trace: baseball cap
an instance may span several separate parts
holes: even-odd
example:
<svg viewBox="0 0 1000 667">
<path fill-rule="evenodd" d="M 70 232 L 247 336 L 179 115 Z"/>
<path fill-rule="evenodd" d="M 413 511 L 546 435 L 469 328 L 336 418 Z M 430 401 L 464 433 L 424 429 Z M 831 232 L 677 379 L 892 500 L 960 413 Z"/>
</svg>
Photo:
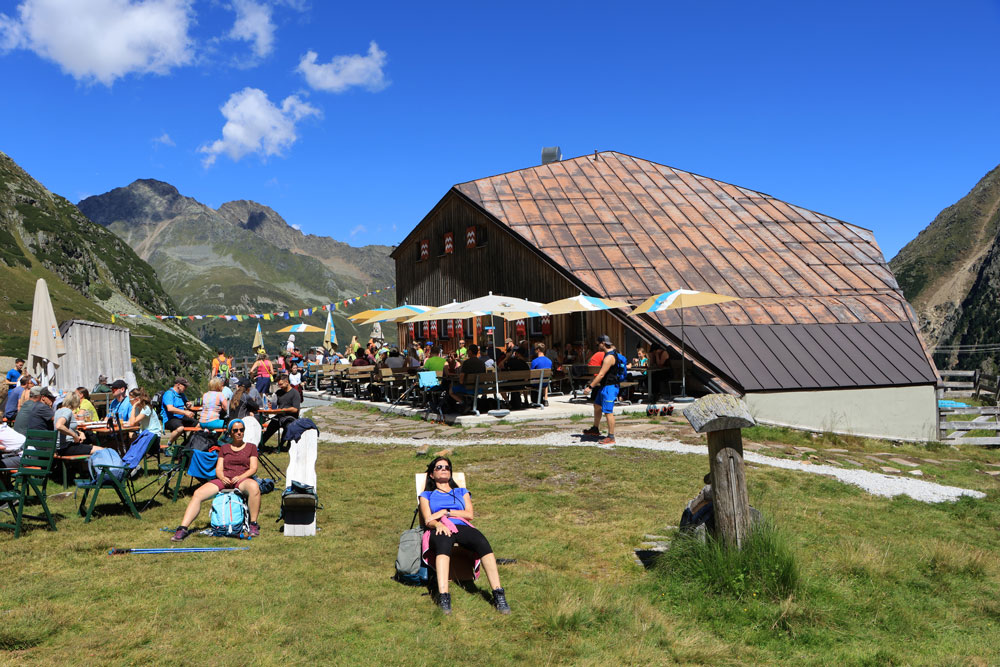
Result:
<svg viewBox="0 0 1000 667">
<path fill-rule="evenodd" d="M 115 381 L 110 385 L 111 389 L 124 389 L 128 387 L 127 383 L 123 380 L 120 379 Z"/>
<path fill-rule="evenodd" d="M 596 342 L 601 343 L 608 345 L 612 345 L 612 342 L 610 338 L 607 334 L 602 334 L 597 337 Z"/>
<path fill-rule="evenodd" d="M 244 377 L 239 380 L 239 386 L 241 386 L 245 388 L 245 389 L 251 387 L 252 383 L 249 377 Z"/>
<path fill-rule="evenodd" d="M 30 388 L 29 396 L 36 397 L 40 396 L 42 391 L 43 387 L 37 385 Z"/>
<path fill-rule="evenodd" d="M 190 384 L 186 378 L 180 376 L 176 376 L 178 377 L 175 377 L 174 384 L 180 384 L 186 386 Z"/>
</svg>

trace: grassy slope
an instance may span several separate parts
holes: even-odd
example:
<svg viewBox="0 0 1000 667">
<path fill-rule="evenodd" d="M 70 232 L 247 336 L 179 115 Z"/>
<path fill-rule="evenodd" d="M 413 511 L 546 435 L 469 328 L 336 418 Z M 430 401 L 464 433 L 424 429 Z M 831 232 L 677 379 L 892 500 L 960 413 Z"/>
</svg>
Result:
<svg viewBox="0 0 1000 667">
<path fill-rule="evenodd" d="M 943 211 L 890 261 L 890 265 L 907 299 L 919 308 L 923 298 L 938 283 L 956 271 L 968 256 L 970 243 L 990 243 L 1000 230 L 1000 216 L 996 215 L 995 207 L 1000 198 L 1000 166 L 987 174 L 965 197 Z"/>
<path fill-rule="evenodd" d="M 212 654 L 221 664 L 338 662 L 423 664 L 435 661 L 513 662 L 614 664 L 759 662 L 797 664 L 986 664 L 1000 661 L 1000 642 L 993 631 L 1000 614 L 995 595 L 1000 547 L 998 498 L 933 506 L 905 500 L 886 501 L 826 478 L 756 467 L 747 473 L 751 497 L 787 534 L 805 581 L 790 601 L 718 598 L 685 590 L 682 580 L 641 571 L 630 558 L 642 535 L 676 522 L 685 501 L 698 490 L 705 458 L 626 449 L 477 446 L 459 449 L 452 459 L 467 473 L 476 503 L 477 521 L 501 556 L 519 560 L 500 571 L 515 614 L 499 618 L 479 596 L 453 590 L 455 613 L 445 621 L 421 592 L 390 581 L 398 536 L 408 526 L 413 503 L 412 476 L 427 460 L 414 460 L 412 447 L 322 445 L 318 462 L 321 532 L 313 539 L 285 539 L 275 532 L 278 496 L 265 496 L 261 523 L 265 532 L 248 553 L 107 557 L 109 547 L 156 547 L 170 544 L 161 526 L 175 526 L 184 504 L 151 507 L 140 522 L 122 515 L 102 516 L 87 526 L 74 516 L 72 499 L 53 502 L 62 515 L 57 534 L 37 528 L 18 541 L 0 532 L 8 560 L 27 564 L 16 585 L 7 589 L 0 641 L 7 663 L 30 664 L 78 661 L 189 664 Z M 194 536 L 186 545 L 232 545 L 236 543 Z"/>
<path fill-rule="evenodd" d="M 35 281 L 45 277 L 58 321 L 75 318 L 110 323 L 110 313 L 91 297 L 107 298 L 116 293 L 154 311 L 172 308 L 171 301 L 160 285 L 152 268 L 136 256 L 130 248 L 113 234 L 89 221 L 68 201 L 47 191 L 5 156 L 0 155 L 0 205 L 5 255 L 0 262 L 0 284 L 4 285 L 0 307 L 0 345 L 6 355 L 26 357 Z M 132 322 L 119 322 L 144 338 L 132 337 L 132 351 L 137 360 L 134 366 L 140 384 L 158 389 L 167 379 L 179 374 L 191 374 L 210 363 L 210 351 L 173 327 L 162 327 Z M 26 197 L 34 203 L 24 203 Z"/>
</svg>

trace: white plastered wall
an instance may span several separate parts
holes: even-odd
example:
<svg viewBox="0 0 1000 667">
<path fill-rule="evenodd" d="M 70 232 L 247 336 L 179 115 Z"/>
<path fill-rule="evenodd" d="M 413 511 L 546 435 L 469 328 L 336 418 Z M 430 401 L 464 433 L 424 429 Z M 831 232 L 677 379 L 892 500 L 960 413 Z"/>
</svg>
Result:
<svg viewBox="0 0 1000 667">
<path fill-rule="evenodd" d="M 928 441 L 937 439 L 937 403 L 934 386 L 930 385 L 913 386 L 784 392 L 759 392 L 747 393 L 744 398 L 751 413 L 760 423 L 823 432 L 909 441 Z"/>
</svg>

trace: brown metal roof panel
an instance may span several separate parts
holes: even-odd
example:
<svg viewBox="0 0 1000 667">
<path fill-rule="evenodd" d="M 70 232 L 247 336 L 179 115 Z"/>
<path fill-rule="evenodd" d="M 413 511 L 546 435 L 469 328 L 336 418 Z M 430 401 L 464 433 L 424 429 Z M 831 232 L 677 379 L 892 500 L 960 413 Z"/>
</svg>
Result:
<svg viewBox="0 0 1000 667">
<path fill-rule="evenodd" d="M 802 386 L 800 380 L 790 372 L 789 367 L 793 365 L 789 360 L 791 356 L 783 346 L 777 349 L 773 349 L 774 339 L 766 341 L 757 332 L 768 330 L 767 326 L 748 326 L 746 327 L 732 327 L 733 332 L 741 337 L 765 366 L 776 381 L 778 387 Z"/>
<path fill-rule="evenodd" d="M 548 225 L 547 229 L 558 245 L 562 247 L 566 250 L 570 247 L 577 247 L 578 243 L 570 231 L 569 227 L 565 225 Z M 594 268 L 603 268 L 601 267 L 591 267 Z"/>
<path fill-rule="evenodd" d="M 641 298 L 647 289 L 645 284 L 634 268 L 629 268 L 617 270 L 618 276 L 624 286 L 629 297 Z"/>
<path fill-rule="evenodd" d="M 595 165 L 600 160 L 588 159 L 575 162 L 583 174 L 600 197 L 604 198 L 615 193 L 613 187 L 606 181 L 603 173 Z"/>
<path fill-rule="evenodd" d="M 608 269 L 612 268 L 606 257 L 597 246 L 583 246 L 581 249 L 584 255 L 593 269 Z"/>
<path fill-rule="evenodd" d="M 595 271 L 597 279 L 604 288 L 606 294 L 612 297 L 624 297 L 630 294 L 620 279 L 616 271 L 608 269 L 604 270 L 599 270 Z"/>
<path fill-rule="evenodd" d="M 803 288 L 801 294 L 806 295 L 811 295 L 830 294 L 834 292 L 833 288 L 813 267 L 805 263 L 800 256 L 793 252 L 786 250 L 778 250 L 777 253 L 787 265 L 799 275 L 808 287 Z"/>
<path fill-rule="evenodd" d="M 564 226 L 565 222 L 562 217 L 555 204 L 551 199 L 539 199 L 535 198 L 534 202 L 542 216 L 543 222 L 551 226 Z"/>
<path fill-rule="evenodd" d="M 781 324 L 785 325 L 801 323 L 790 312 L 785 306 L 782 299 L 761 299 L 756 302 L 765 310 L 767 315 L 774 324 Z"/>
<path fill-rule="evenodd" d="M 624 253 L 617 245 L 609 244 L 599 246 L 604 254 L 611 267 L 617 270 L 622 270 L 631 267 L 631 264 Z"/>
<path fill-rule="evenodd" d="M 839 362 L 842 353 L 827 336 L 819 334 L 824 329 L 823 325 L 802 325 L 804 326 L 787 327 L 786 331 L 793 335 L 802 346 L 832 380 L 832 387 L 854 387 L 860 384 L 869 384 L 866 378 L 863 382 L 859 382 L 859 377 L 856 372 L 853 376 L 842 368 Z"/>
<path fill-rule="evenodd" d="M 696 354 L 721 372 L 729 376 L 746 390 L 760 390 L 761 386 L 751 372 L 732 349 L 724 337 L 720 335 L 716 327 L 707 327 L 700 330 L 684 330 L 685 345 L 689 344 Z M 670 327 L 669 332 L 679 339 L 681 335 L 680 327 Z"/>
<path fill-rule="evenodd" d="M 928 360 L 926 352 L 919 339 L 915 330 L 910 322 L 893 322 L 879 325 L 876 330 L 885 338 L 890 345 L 895 345 L 899 349 L 904 350 L 907 357 L 917 369 L 921 377 L 931 382 L 937 382 L 934 368 Z M 919 364 L 920 360 L 924 363 Z"/>
<path fill-rule="evenodd" d="M 901 321 L 912 323 L 916 323 L 916 318 L 909 312 L 908 305 L 899 293 L 887 293 L 864 295 L 857 297 L 865 301 L 866 305 L 874 311 L 878 313 L 882 313 L 881 317 L 882 321 L 889 322 L 896 322 Z"/>
<path fill-rule="evenodd" d="M 563 171 L 583 198 L 594 198 L 599 197 L 599 194 L 585 173 L 581 169 L 579 160 L 571 160 L 558 163 Z M 564 190 L 568 190 L 566 185 L 564 185 Z M 559 177 L 557 171 L 557 179 Z"/>
<path fill-rule="evenodd" d="M 494 191 L 499 199 L 515 199 L 514 193 L 506 176 L 499 176 L 491 179 Z"/>
<path fill-rule="evenodd" d="M 526 169 L 521 171 L 524 182 L 531 197 L 536 200 L 547 200 L 553 197 L 547 190 L 542 182 L 536 169 Z"/>
<path fill-rule="evenodd" d="M 459 184 L 454 186 L 454 188 L 466 196 L 475 201 L 480 201 L 480 192 L 474 181 Z"/>
<path fill-rule="evenodd" d="M 829 353 L 838 367 L 850 376 L 853 383 L 859 386 L 884 385 L 890 383 L 887 377 L 871 364 L 850 340 L 841 333 L 838 326 L 813 326 L 808 329 L 809 334 Z"/>
<path fill-rule="evenodd" d="M 551 166 L 547 164 L 538 167 L 534 171 L 545 190 L 550 198 L 567 199 L 567 195 L 552 172 Z"/>
<path fill-rule="evenodd" d="M 924 354 L 916 354 L 905 345 L 898 345 L 895 334 L 888 330 L 887 325 L 879 323 L 857 325 L 855 328 L 872 346 L 875 350 L 905 378 L 902 382 L 928 381 L 928 365 Z"/>
<path fill-rule="evenodd" d="M 540 248 L 546 247 L 543 243 L 539 243 L 532 232 L 532 227 L 527 225 L 510 225 L 510 229 L 514 232 L 520 235 L 531 245 Z M 537 225 L 534 229 L 538 229 Z"/>
<path fill-rule="evenodd" d="M 514 200 L 500 200 L 506 213 L 510 215 L 519 210 L 523 221 L 527 224 L 543 224 L 544 220 L 535 201 L 528 199 L 518 199 Z"/>
<path fill-rule="evenodd" d="M 647 298 L 653 294 L 657 294 L 666 291 L 670 289 L 659 271 L 653 268 L 647 268 L 637 267 L 636 272 L 639 276 L 648 292 L 646 294 Z"/>
<path fill-rule="evenodd" d="M 481 202 L 481 206 L 489 213 L 495 217 L 511 224 L 511 221 L 506 220 L 506 215 L 501 201 L 495 200 L 486 200 Z"/>
<path fill-rule="evenodd" d="M 848 267 L 856 275 L 869 287 L 873 290 L 887 290 L 893 288 L 871 270 L 876 266 L 869 264 L 867 265 L 852 265 Z"/>
<path fill-rule="evenodd" d="M 589 291 L 600 296 L 607 296 L 607 293 L 597 277 L 594 271 L 587 269 L 575 269 L 574 274 L 584 285 L 587 291 Z"/>
<path fill-rule="evenodd" d="M 838 360 L 843 368 L 847 368 L 845 358 L 852 363 L 864 377 L 870 378 L 869 384 L 882 385 L 901 383 L 907 383 L 906 376 L 897 370 L 860 334 L 859 325 L 825 327 L 823 331 L 838 347 L 846 357 Z"/>
<path fill-rule="evenodd" d="M 829 323 L 835 323 L 839 321 L 839 317 L 826 305 L 830 298 L 812 298 L 806 297 L 799 300 L 813 315 L 816 319 L 818 324 Z"/>
<path fill-rule="evenodd" d="M 532 195 L 525 182 L 523 175 L 524 171 L 517 171 L 506 174 L 506 179 L 512 191 L 515 198 L 520 200 L 525 199 L 531 199 Z"/>
<path fill-rule="evenodd" d="M 564 269 L 568 269 L 568 263 L 560 248 L 554 245 L 551 247 L 546 247 L 543 252 L 558 266 Z"/>
<path fill-rule="evenodd" d="M 602 221 L 595 211 L 589 200 L 582 198 L 578 198 L 571 202 L 577 218 L 584 224 L 594 227 L 598 227 L 602 225 Z"/>
<path fill-rule="evenodd" d="M 502 200 L 498 202 L 501 207 L 502 214 L 497 216 L 500 220 L 509 225 L 522 224 L 529 224 L 533 221 L 526 215 L 525 210 L 517 200 Z"/>
<path fill-rule="evenodd" d="M 719 305 L 713 305 L 709 306 L 704 306 L 697 309 L 698 313 L 704 322 L 704 325 L 725 326 L 730 324 L 729 318 Z M 692 320 L 688 319 L 691 313 L 685 314 L 685 325 Z"/>
<path fill-rule="evenodd" d="M 567 227 L 570 233 L 574 238 L 577 245 L 599 245 L 595 239 L 591 234 L 588 227 L 586 225 L 578 224 L 569 224 Z"/>
<path fill-rule="evenodd" d="M 629 266 L 634 268 L 647 267 L 651 266 L 647 257 L 637 245 L 630 243 L 618 246 L 627 259 Z M 610 241 L 610 233 L 608 236 Z"/>
<path fill-rule="evenodd" d="M 754 381 L 763 389 L 777 389 L 783 386 L 774 375 L 778 371 L 773 368 L 769 368 L 767 364 L 762 361 L 758 355 L 759 350 L 750 346 L 738 333 L 739 327 L 725 327 L 716 329 L 723 337 L 750 372 Z M 745 388 L 754 383 L 745 381 L 742 377 L 738 379 Z"/>
<path fill-rule="evenodd" d="M 739 302 L 741 306 L 750 318 L 752 324 L 773 324 L 774 322 L 765 309 L 755 299 L 744 299 Z"/>
<path fill-rule="evenodd" d="M 854 267 L 848 267 L 841 264 L 833 264 L 828 267 L 849 285 L 851 289 L 862 291 L 868 291 L 870 287 L 866 281 L 851 269 Z"/>
<path fill-rule="evenodd" d="M 777 296 L 777 292 L 768 281 L 764 279 L 754 265 L 749 262 L 745 253 L 733 248 L 720 248 L 719 252 L 725 257 L 729 265 L 734 266 L 743 284 L 737 287 L 736 295 L 743 297 L 754 296 Z"/>
<path fill-rule="evenodd" d="M 766 342 L 772 336 L 780 341 L 787 353 L 798 362 L 811 379 L 811 383 L 803 382 L 801 386 L 806 387 L 833 387 L 838 386 L 831 375 L 817 358 L 811 353 L 804 343 L 802 335 L 797 335 L 795 331 L 803 331 L 801 327 L 792 326 L 788 327 L 779 326 L 763 328 L 762 337 Z M 806 335 L 805 336 L 810 344 L 815 345 L 814 341 Z"/>
<path fill-rule="evenodd" d="M 744 303 L 745 299 L 740 301 L 724 303 L 716 306 L 726 317 L 729 325 L 748 325 L 753 323 L 752 319 L 748 313 Z"/>
<path fill-rule="evenodd" d="M 827 265 L 820 264 L 818 265 L 811 265 L 810 268 L 828 284 L 832 288 L 832 292 L 827 292 L 827 294 L 832 294 L 844 291 L 849 291 L 854 289 L 836 273 L 831 270 Z"/>
<path fill-rule="evenodd" d="M 785 340 L 778 336 L 777 332 L 785 329 L 785 327 L 762 327 L 752 327 L 753 332 L 758 336 L 763 346 L 773 354 L 791 377 L 788 386 L 811 387 L 825 386 L 824 380 L 829 381 L 829 377 L 816 365 L 815 361 L 801 346 L 793 336 L 789 337 L 793 344 L 791 348 L 786 344 Z"/>
<path fill-rule="evenodd" d="M 582 220 L 577 212 L 576 208 L 570 200 L 566 199 L 558 199 L 552 201 L 561 219 L 562 223 L 567 224 L 582 224 Z"/>
<path fill-rule="evenodd" d="M 793 319 L 796 324 L 805 324 L 816 323 L 816 319 L 812 312 L 802 304 L 800 300 L 795 298 L 784 298 L 775 300 L 783 305 Z"/>
<path fill-rule="evenodd" d="M 795 255 L 800 258 L 801 261 L 808 265 L 824 264 L 824 262 L 816 255 L 809 250 L 809 244 L 804 244 L 797 241 L 785 243 L 786 248 Z"/>
</svg>

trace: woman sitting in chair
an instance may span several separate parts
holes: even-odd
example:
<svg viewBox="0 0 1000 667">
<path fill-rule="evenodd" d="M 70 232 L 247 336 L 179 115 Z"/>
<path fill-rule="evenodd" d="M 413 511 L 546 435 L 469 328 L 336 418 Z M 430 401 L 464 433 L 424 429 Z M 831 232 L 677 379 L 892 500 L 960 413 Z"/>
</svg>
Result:
<svg viewBox="0 0 1000 667">
<path fill-rule="evenodd" d="M 225 424 L 223 418 L 229 411 L 229 402 L 223 393 L 224 381 L 221 377 L 213 377 L 209 383 L 209 391 L 202 396 L 202 408 L 200 418 L 200 427 L 207 429 L 214 429 L 223 428 Z"/>
<path fill-rule="evenodd" d="M 237 419 L 230 423 L 226 433 L 228 442 L 222 445 L 216 468 L 217 479 L 211 480 L 196 489 L 187 507 L 181 523 L 171 540 L 177 542 L 184 540 L 190 533 L 189 527 L 199 514 L 202 502 L 215 496 L 221 491 L 239 489 L 247 496 L 250 521 L 250 536 L 256 538 L 259 534 L 259 527 L 257 523 L 260 507 L 260 485 L 253 479 L 258 467 L 258 458 L 257 445 L 244 442 L 245 426 L 243 421 Z"/>
<path fill-rule="evenodd" d="M 509 614 L 510 609 L 500 582 L 496 559 L 490 544 L 479 530 L 473 527 L 470 522 L 474 516 L 472 501 L 467 490 L 456 485 L 452 478 L 452 466 L 449 458 L 437 457 L 428 465 L 425 491 L 419 495 L 419 507 L 422 519 L 429 535 L 429 543 L 425 537 L 425 546 L 435 554 L 433 567 L 436 571 L 438 592 L 438 604 L 445 614 L 451 613 L 451 599 L 448 591 L 450 562 L 453 545 L 456 543 L 474 553 L 481 561 L 493 592 L 493 605 L 500 613 Z"/>
</svg>

